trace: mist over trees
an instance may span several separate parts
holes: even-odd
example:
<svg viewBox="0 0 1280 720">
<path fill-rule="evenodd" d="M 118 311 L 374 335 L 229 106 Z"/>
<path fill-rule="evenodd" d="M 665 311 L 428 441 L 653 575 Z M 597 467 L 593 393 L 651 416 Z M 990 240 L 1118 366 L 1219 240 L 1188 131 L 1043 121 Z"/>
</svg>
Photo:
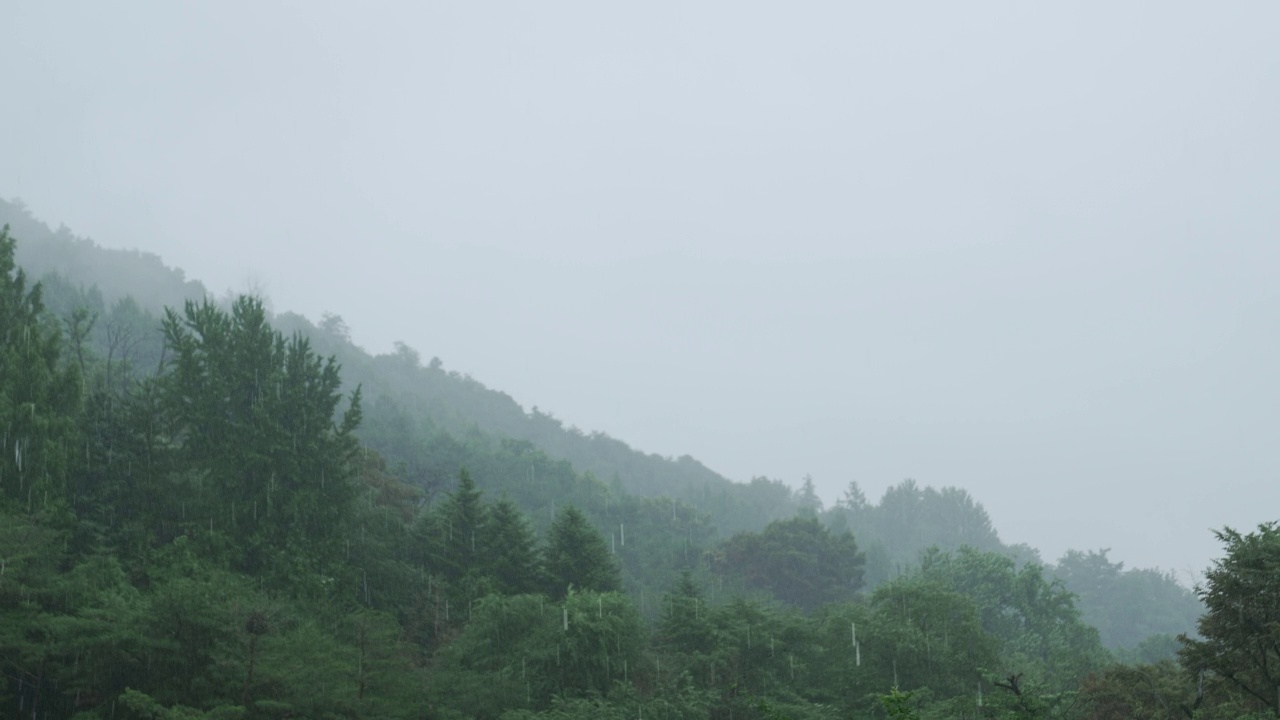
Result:
<svg viewBox="0 0 1280 720">
<path fill-rule="evenodd" d="M 644 455 L 609 437 L 579 432 L 408 349 L 373 357 L 353 345 L 341 319 L 272 315 L 259 297 L 216 300 L 153 257 L 104 250 L 62 231 L 51 233 L 15 204 L 1 203 L 0 221 L 23 231 L 0 235 L 0 705 L 13 717 L 222 718 L 779 718 L 897 717 L 1103 718 L 1264 717 L 1276 707 L 1276 527 L 1220 532 L 1224 555 L 1194 595 L 1167 574 L 1112 563 L 1104 550 L 1069 553 L 1050 566 L 1029 549 L 1004 545 L 981 504 L 962 490 L 902 482 L 871 503 L 855 482 L 830 509 L 812 491 L 763 478 L 735 484 L 693 461 Z"/>
</svg>

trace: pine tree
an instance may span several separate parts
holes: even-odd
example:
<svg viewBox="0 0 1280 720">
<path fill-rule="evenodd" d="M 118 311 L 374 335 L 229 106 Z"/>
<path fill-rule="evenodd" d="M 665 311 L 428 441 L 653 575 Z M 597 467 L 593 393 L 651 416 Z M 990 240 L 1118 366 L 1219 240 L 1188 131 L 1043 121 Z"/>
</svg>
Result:
<svg viewBox="0 0 1280 720">
<path fill-rule="evenodd" d="M 570 506 L 559 513 L 549 532 L 546 554 L 546 566 L 549 582 L 549 594 L 557 598 L 564 597 L 570 588 L 606 592 L 619 590 L 621 585 L 619 568 L 606 543 L 601 535 L 577 508 Z"/>
<path fill-rule="evenodd" d="M 715 644 L 714 632 L 710 620 L 710 614 L 690 573 L 686 570 L 682 572 L 679 582 L 674 590 L 663 597 L 662 615 L 658 627 L 658 634 L 665 649 L 670 653 L 689 654 L 695 653 L 708 654 L 713 651 Z"/>
<path fill-rule="evenodd" d="M 288 340 L 269 326 L 262 302 L 241 296 L 228 313 L 209 303 L 187 303 L 183 315 L 168 310 L 162 327 L 172 358 L 162 379 L 163 401 L 171 419 L 171 432 L 180 446 L 180 467 L 190 479 L 192 529 L 208 526 L 203 536 L 211 547 L 230 547 L 234 564 L 253 575 L 269 569 L 292 574 L 300 566 L 312 571 L 342 555 L 355 497 L 352 460 L 358 447 L 352 434 L 361 418 L 358 388 L 352 395 L 347 409 L 336 417 L 342 396 L 339 369 L 333 357 L 323 360 L 313 353 L 307 340 L 297 335 Z"/>
<path fill-rule="evenodd" d="M 20 509 L 27 512 L 38 511 L 66 499 L 66 480 L 70 449 L 74 447 L 75 415 L 78 408 L 80 383 L 76 372 L 62 361 L 62 343 L 59 328 L 45 317 L 39 283 L 27 291 L 25 273 L 14 265 L 15 244 L 6 226 L 0 230 L 0 430 L 0 509 Z"/>
<path fill-rule="evenodd" d="M 481 492 L 477 488 L 467 469 L 462 469 L 459 474 L 458 486 L 446 499 L 441 511 L 442 555 L 439 561 L 446 577 L 455 584 L 467 576 L 477 574 L 481 547 L 479 541 L 484 515 Z"/>
<path fill-rule="evenodd" d="M 488 509 L 482 528 L 485 572 L 496 590 L 505 595 L 533 593 L 541 589 L 542 567 L 535 537 L 526 520 L 514 503 L 504 497 Z"/>
</svg>

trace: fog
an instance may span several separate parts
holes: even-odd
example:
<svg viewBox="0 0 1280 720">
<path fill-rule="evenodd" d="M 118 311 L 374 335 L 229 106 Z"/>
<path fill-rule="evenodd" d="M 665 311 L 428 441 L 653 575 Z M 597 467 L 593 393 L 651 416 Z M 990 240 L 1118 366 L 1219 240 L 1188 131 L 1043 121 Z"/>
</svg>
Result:
<svg viewBox="0 0 1280 720">
<path fill-rule="evenodd" d="M 1280 6 L 1270 3 L 711 3 L 322 3 L 8 2 L 0 65 L 7 101 L 0 117 L 0 196 L 23 199 L 37 217 L 108 245 L 153 251 L 218 292 L 261 287 L 278 311 L 341 314 L 362 347 L 386 353 L 397 340 L 586 431 L 604 431 L 650 453 L 694 456 L 732 479 L 813 477 L 828 502 L 854 479 L 874 498 L 899 479 L 964 487 L 986 506 L 1005 541 L 1030 543 L 1052 560 L 1069 548 L 1112 547 L 1111 558 L 1194 574 L 1218 552 L 1209 529 L 1275 520 L 1280 502 L 1280 341 L 1280 141 Z"/>
</svg>

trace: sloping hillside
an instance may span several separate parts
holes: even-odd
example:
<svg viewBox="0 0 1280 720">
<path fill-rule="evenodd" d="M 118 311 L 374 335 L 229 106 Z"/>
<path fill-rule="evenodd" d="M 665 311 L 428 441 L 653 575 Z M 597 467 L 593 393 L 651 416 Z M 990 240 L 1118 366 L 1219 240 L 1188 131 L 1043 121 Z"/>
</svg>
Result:
<svg viewBox="0 0 1280 720">
<path fill-rule="evenodd" d="M 282 313 L 273 323 L 286 334 L 297 331 L 309 337 L 321 353 L 338 357 L 348 386 L 362 385 L 372 407 L 394 408 L 419 422 L 460 437 L 471 433 L 527 441 L 553 457 L 566 460 L 575 468 L 633 495 L 676 498 L 710 514 L 722 534 L 760 527 L 766 522 L 793 514 L 796 507 L 786 486 L 776 482 L 733 483 L 689 456 L 672 459 L 635 450 L 623 442 L 600 433 L 586 433 L 536 409 L 526 411 L 515 399 L 462 373 L 446 371 L 438 360 L 423 364 L 418 353 L 402 346 L 392 353 L 375 356 L 351 343 L 339 318 L 328 318 L 318 326 L 299 316 Z M 62 228 L 54 231 L 33 217 L 21 203 L 0 201 L 0 225 L 9 224 L 13 236 L 19 239 L 16 261 L 36 279 L 55 273 L 74 289 L 84 288 L 91 296 L 95 288 L 106 311 L 118 301 L 131 296 L 142 310 L 159 318 L 165 307 L 179 307 L 187 300 L 198 300 L 210 294 L 206 288 L 152 254 L 103 248 Z M 387 444 L 384 449 L 391 462 L 405 462 L 413 451 Z M 49 304 L 55 312 L 71 310 L 59 298 L 67 294 L 50 293 Z"/>
</svg>

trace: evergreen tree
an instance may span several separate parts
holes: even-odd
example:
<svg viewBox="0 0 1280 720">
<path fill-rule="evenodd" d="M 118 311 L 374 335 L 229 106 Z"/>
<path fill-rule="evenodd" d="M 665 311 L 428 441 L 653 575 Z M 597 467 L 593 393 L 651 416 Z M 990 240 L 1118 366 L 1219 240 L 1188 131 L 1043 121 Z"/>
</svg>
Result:
<svg viewBox="0 0 1280 720">
<path fill-rule="evenodd" d="M 488 508 L 482 528 L 482 549 L 484 557 L 483 566 L 493 588 L 504 595 L 534 593 L 541 589 L 543 575 L 540 555 L 536 543 L 536 539 L 526 520 L 514 503 L 504 497 Z"/>
<path fill-rule="evenodd" d="M 796 503 L 801 514 L 808 516 L 816 516 L 822 512 L 823 505 L 821 500 L 817 495 L 813 479 L 810 475 L 806 474 L 803 479 L 802 487 L 796 492 Z"/>
<path fill-rule="evenodd" d="M 437 529 L 443 534 L 440 545 L 441 555 L 436 564 L 451 583 L 458 584 L 466 578 L 472 578 L 479 574 L 479 558 L 484 547 L 478 542 L 484 519 L 484 508 L 482 504 L 482 494 L 476 487 L 468 470 L 464 469 L 459 472 L 458 486 L 443 502 Z"/>
<path fill-rule="evenodd" d="M 658 637 L 662 647 L 667 653 L 687 655 L 697 653 L 707 655 L 713 651 L 715 644 L 714 630 L 710 621 L 710 610 L 706 605 L 696 584 L 688 571 L 683 571 L 674 590 L 663 597 L 662 613 L 658 627 Z"/>
<path fill-rule="evenodd" d="M 576 507 L 570 506 L 560 512 L 550 529 L 545 556 L 549 585 L 549 593 L 556 598 L 564 597 L 570 588 L 606 592 L 619 590 L 621 585 L 619 568 L 602 536 Z"/>
<path fill-rule="evenodd" d="M 0 507 L 34 512 L 66 500 L 66 483 L 71 451 L 75 446 L 75 417 L 79 401 L 80 382 L 77 371 L 62 361 L 62 343 L 59 328 L 45 317 L 40 284 L 27 289 L 25 273 L 14 263 L 15 242 L 6 226 L 0 229 L 0 429 Z"/>
<path fill-rule="evenodd" d="M 187 303 L 183 315 L 168 310 L 163 325 L 166 341 L 173 355 L 162 381 L 163 398 L 172 423 L 171 431 L 180 445 L 180 470 L 185 472 L 192 497 L 192 531 L 208 527 L 201 537 L 210 551 L 227 552 L 236 566 L 254 575 L 270 569 L 280 578 L 318 571 L 341 556 L 355 496 L 352 461 L 357 446 L 352 433 L 360 421 L 359 389 L 352 395 L 350 404 L 338 420 L 341 381 L 336 361 L 318 358 L 300 335 L 288 340 L 270 328 L 261 301 L 241 296 L 228 313 L 209 303 Z"/>
</svg>

